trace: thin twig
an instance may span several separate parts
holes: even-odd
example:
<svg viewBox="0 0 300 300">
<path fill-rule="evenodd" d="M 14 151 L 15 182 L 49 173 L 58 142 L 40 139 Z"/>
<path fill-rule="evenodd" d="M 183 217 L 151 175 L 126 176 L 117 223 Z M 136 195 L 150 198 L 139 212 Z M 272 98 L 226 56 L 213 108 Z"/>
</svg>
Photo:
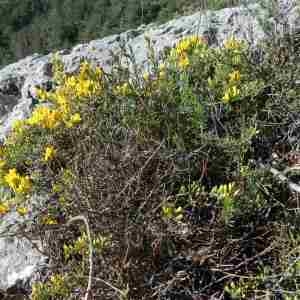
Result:
<svg viewBox="0 0 300 300">
<path fill-rule="evenodd" d="M 130 178 L 125 186 L 119 193 L 116 198 L 118 199 L 134 181 L 138 179 L 142 174 L 147 165 L 150 163 L 153 158 L 158 152 L 163 144 L 164 144 L 164 139 L 158 146 L 152 154 L 147 160 L 145 163 L 135 175 Z"/>
<path fill-rule="evenodd" d="M 102 279 L 97 277 L 93 277 L 94 280 L 95 278 L 95 280 L 103 283 L 121 295 L 122 299 L 126 299 L 128 291 L 127 293 L 127 291 L 125 292 L 116 287 L 110 283 Z"/>
<path fill-rule="evenodd" d="M 226 272 L 231 271 L 237 270 L 238 269 L 243 266 L 248 264 L 253 261 L 269 252 L 273 249 L 273 244 L 272 244 L 266 248 L 262 251 L 254 256 L 244 260 L 244 261 L 237 265 L 233 267 L 226 270 L 225 270 Z"/>
<path fill-rule="evenodd" d="M 289 189 L 295 192 L 300 193 L 300 185 L 296 184 L 297 183 L 292 182 L 282 173 L 276 169 L 270 166 L 267 166 L 261 163 L 259 163 L 259 165 L 260 167 L 269 171 L 273 174 L 275 178 L 276 178 L 282 182 L 286 182 L 288 186 Z"/>
<path fill-rule="evenodd" d="M 88 221 L 86 217 L 82 215 L 77 216 L 73 217 L 65 224 L 68 226 L 72 223 L 78 221 L 83 221 L 86 227 L 86 231 L 89 243 L 89 270 L 88 283 L 86 291 L 84 298 L 84 300 L 88 300 L 91 290 L 92 285 L 93 265 L 93 249 L 91 235 Z"/>
</svg>

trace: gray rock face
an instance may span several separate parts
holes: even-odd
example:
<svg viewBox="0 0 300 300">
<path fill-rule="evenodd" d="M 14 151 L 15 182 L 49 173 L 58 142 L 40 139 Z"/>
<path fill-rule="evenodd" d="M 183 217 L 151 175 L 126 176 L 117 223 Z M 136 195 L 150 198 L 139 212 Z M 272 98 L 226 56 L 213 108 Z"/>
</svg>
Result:
<svg viewBox="0 0 300 300">
<path fill-rule="evenodd" d="M 178 18 L 159 26 L 152 24 L 146 26 L 144 25 L 135 30 L 131 30 L 118 35 L 114 35 L 87 43 L 78 45 L 70 50 L 63 50 L 59 53 L 65 65 L 66 72 L 73 72 L 77 70 L 82 59 L 87 59 L 96 65 L 100 65 L 108 71 L 112 58 L 111 52 L 116 54 L 121 51 L 120 42 L 122 41 L 127 48 L 131 48 L 137 63 L 147 69 L 147 44 L 144 37 L 150 37 L 157 55 L 167 47 L 171 47 L 182 37 L 195 34 L 205 36 L 211 45 L 219 45 L 230 36 L 235 36 L 240 39 L 245 39 L 254 44 L 265 37 L 268 32 L 264 31 L 261 22 L 271 25 L 280 33 L 287 28 L 298 27 L 300 24 L 299 9 L 296 5 L 296 0 L 278 0 L 278 10 L 276 14 L 272 15 L 257 4 L 253 4 L 248 7 L 229 8 L 214 12 L 210 11 L 203 13 L 198 12 L 192 15 Z M 52 55 L 43 55 L 34 54 L 0 70 L 0 139 L 5 138 L 15 120 L 22 119 L 30 114 L 30 109 L 36 86 L 44 86 L 51 81 L 51 61 Z M 44 261 L 44 257 L 31 246 L 29 242 L 23 239 L 11 238 L 0 238 L 0 289 L 5 290 L 14 286 L 19 282 L 25 282 L 32 277 Z M 0 225 L 0 233 L 3 231 L 3 221 Z"/>
<path fill-rule="evenodd" d="M 42 249 L 40 241 L 30 241 L 26 238 L 14 236 L 18 230 L 19 224 L 24 224 L 29 222 L 33 219 L 33 215 L 28 215 L 21 218 L 16 212 L 5 215 L 0 222 L 0 236 L 4 236 L 0 238 L 0 290 L 4 291 L 13 288 L 16 290 L 29 286 L 34 274 L 38 271 L 46 267 L 47 257 L 41 254 L 40 249 Z M 39 204 L 43 203 L 45 198 L 38 196 L 32 196 L 32 203 Z M 1 188 L 1 194 L 3 191 Z"/>
</svg>

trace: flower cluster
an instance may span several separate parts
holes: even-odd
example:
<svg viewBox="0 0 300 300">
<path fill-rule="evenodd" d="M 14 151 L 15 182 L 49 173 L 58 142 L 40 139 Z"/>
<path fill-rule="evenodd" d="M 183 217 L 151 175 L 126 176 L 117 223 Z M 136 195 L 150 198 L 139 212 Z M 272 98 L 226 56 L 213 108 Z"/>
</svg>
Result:
<svg viewBox="0 0 300 300">
<path fill-rule="evenodd" d="M 175 53 L 177 57 L 178 56 L 181 56 L 189 52 L 197 47 L 197 46 L 202 45 L 205 43 L 203 38 L 199 36 L 194 35 L 183 39 L 179 41 L 179 42 L 173 50 L 172 49 L 171 55 Z"/>
<path fill-rule="evenodd" d="M 174 220 L 178 221 L 182 220 L 183 216 L 183 208 L 181 206 L 177 207 L 174 206 L 174 204 L 168 204 L 170 205 L 165 205 L 162 207 L 162 211 L 163 215 L 166 219 L 176 219 Z"/>
<path fill-rule="evenodd" d="M 125 83 L 118 85 L 114 88 L 114 93 L 119 96 L 124 96 L 124 97 L 129 95 L 131 93 L 131 89 L 128 83 L 126 81 Z"/>
<path fill-rule="evenodd" d="M 241 50 L 243 48 L 244 44 L 242 41 L 240 41 L 233 37 L 232 37 L 228 39 L 224 42 L 224 48 L 228 50 Z"/>
<path fill-rule="evenodd" d="M 200 48 L 206 47 L 206 43 L 205 43 L 204 39 L 198 36 L 190 36 L 179 41 L 179 42 L 171 51 L 170 55 L 171 57 L 176 59 L 178 64 L 179 69 L 186 69 L 190 64 L 190 60 L 189 55 L 193 54 L 192 53 Z"/>
<path fill-rule="evenodd" d="M 228 74 L 228 83 L 223 96 L 222 99 L 224 103 L 230 103 L 236 101 L 239 97 L 241 93 L 239 88 L 238 87 L 239 83 L 240 85 L 241 75 L 239 70 L 235 70 Z"/>
<path fill-rule="evenodd" d="M 26 124 L 30 125 L 31 126 L 35 126 L 47 129 L 53 129 L 57 127 L 61 124 L 62 118 L 62 112 L 56 109 L 52 109 L 48 107 L 42 106 L 38 106 L 33 112 L 31 117 L 26 120 Z"/>
<path fill-rule="evenodd" d="M 30 125 L 36 125 L 44 128 L 51 129 L 55 128 L 62 124 L 69 128 L 73 127 L 81 122 L 81 116 L 76 109 L 78 109 L 78 105 L 85 99 L 87 99 L 101 95 L 102 89 L 103 89 L 102 84 L 103 71 L 98 67 L 93 69 L 89 63 L 83 62 L 80 68 L 79 74 L 67 76 L 67 75 L 62 76 L 59 81 L 60 84 L 54 92 L 48 92 L 42 89 L 38 89 L 37 92 L 38 98 L 42 101 L 46 101 L 52 103 L 54 107 L 54 109 L 46 107 L 37 107 L 34 111 L 31 118 L 26 122 Z"/>
</svg>

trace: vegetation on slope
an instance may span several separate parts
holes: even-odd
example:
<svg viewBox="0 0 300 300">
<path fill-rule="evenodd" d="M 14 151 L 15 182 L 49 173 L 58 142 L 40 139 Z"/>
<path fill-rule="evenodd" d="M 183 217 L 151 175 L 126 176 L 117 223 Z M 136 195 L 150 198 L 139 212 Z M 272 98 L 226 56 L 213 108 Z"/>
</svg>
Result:
<svg viewBox="0 0 300 300">
<path fill-rule="evenodd" d="M 237 1 L 225 0 L 210 0 L 208 1 L 182 0 L 92 0 L 3 0 L 0 3 L 0 66 L 19 59 L 36 52 L 41 53 L 45 53 L 64 48 L 68 48 L 81 42 L 88 41 L 108 35 L 125 31 L 129 29 L 135 28 L 142 24 L 147 24 L 151 22 L 161 22 L 171 18 L 178 14 L 190 12 L 207 2 L 206 6 L 210 8 L 221 8 L 225 6 L 233 5 Z"/>
<path fill-rule="evenodd" d="M 1 183 L 7 190 L 7 199 L 3 199 L 0 208 L 2 214 L 15 210 L 22 216 L 33 214 L 31 220 L 21 226 L 21 231 L 32 238 L 41 237 L 47 254 L 51 260 L 51 270 L 41 281 L 34 284 L 30 297 L 35 300 L 66 299 L 169 299 L 299 299 L 300 271 L 300 220 L 298 194 L 272 175 L 269 166 L 285 174 L 289 181 L 298 181 L 297 168 L 299 161 L 299 145 L 300 90 L 296 83 L 300 70 L 292 43 L 288 40 L 262 44 L 254 51 L 244 42 L 231 38 L 220 49 L 209 48 L 201 37 L 193 36 L 182 40 L 159 62 L 156 57 L 149 41 L 149 70 L 145 74 L 136 65 L 132 70 L 120 64 L 117 56 L 110 74 L 83 61 L 77 74 L 65 74 L 61 63 L 56 57 L 53 66 L 55 84 L 52 91 L 39 90 L 39 102 L 29 119 L 17 122 L 1 150 Z M 30 197 L 35 194 L 48 195 L 44 203 L 33 208 Z"/>
</svg>

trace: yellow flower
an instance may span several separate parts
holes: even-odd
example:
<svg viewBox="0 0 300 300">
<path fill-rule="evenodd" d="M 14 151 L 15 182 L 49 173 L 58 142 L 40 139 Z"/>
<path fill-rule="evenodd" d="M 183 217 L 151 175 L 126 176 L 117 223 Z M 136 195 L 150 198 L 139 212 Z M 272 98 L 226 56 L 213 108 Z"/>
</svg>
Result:
<svg viewBox="0 0 300 300">
<path fill-rule="evenodd" d="M 24 128 L 25 124 L 26 124 L 24 120 L 17 120 L 13 123 L 12 127 L 13 131 L 18 134 L 22 134 L 24 132 Z"/>
<path fill-rule="evenodd" d="M 70 105 L 69 100 L 68 100 L 66 95 L 65 95 L 64 91 L 60 90 L 58 90 L 55 94 L 54 96 L 56 104 L 60 107 L 61 111 L 66 114 L 70 111 Z"/>
<path fill-rule="evenodd" d="M 75 76 L 72 76 L 68 77 L 65 83 L 66 88 L 71 89 L 71 90 L 75 88 L 77 84 L 77 80 Z"/>
<path fill-rule="evenodd" d="M 231 98 L 229 93 L 230 92 L 226 91 L 225 94 L 222 99 L 224 103 L 229 103 Z"/>
<path fill-rule="evenodd" d="M 49 112 L 48 117 L 46 117 L 43 124 L 44 128 L 52 129 L 58 127 L 61 122 L 62 117 L 62 113 L 59 111 L 57 110 L 53 110 Z"/>
<path fill-rule="evenodd" d="M 143 79 L 146 81 L 148 81 L 150 77 L 150 76 L 148 72 L 145 72 L 143 75 Z"/>
<path fill-rule="evenodd" d="M 9 211 L 10 210 L 8 204 L 6 203 L 0 203 L 0 216 L 3 215 L 7 214 Z"/>
<path fill-rule="evenodd" d="M 57 220 L 51 217 L 51 216 L 47 216 L 43 218 L 42 223 L 45 225 L 54 225 L 58 224 Z"/>
<path fill-rule="evenodd" d="M 239 71 L 240 70 L 236 70 L 232 72 L 229 74 L 229 81 L 232 82 L 236 82 L 240 81 L 241 77 L 241 75 Z"/>
<path fill-rule="evenodd" d="M 10 169 L 8 173 L 4 176 L 4 180 L 12 190 L 16 193 L 22 194 L 26 194 L 29 192 L 30 192 L 32 186 L 31 183 L 29 176 L 22 176 L 19 174 L 18 173 L 16 169 L 14 168 L 15 169 Z"/>
<path fill-rule="evenodd" d="M 85 62 L 82 62 L 80 66 L 80 70 L 79 75 L 80 79 L 85 79 L 89 77 L 89 73 L 91 72 L 91 66 L 87 61 L 83 61 Z"/>
<path fill-rule="evenodd" d="M 57 150 L 52 146 L 48 146 L 45 148 L 44 157 L 44 161 L 49 161 L 53 159 L 56 155 Z"/>
<path fill-rule="evenodd" d="M 131 90 L 129 84 L 126 82 L 121 85 L 116 86 L 114 90 L 114 91 L 116 95 L 127 96 L 130 94 Z"/>
<path fill-rule="evenodd" d="M 19 174 L 18 174 L 16 169 L 14 168 L 15 169 L 10 169 L 7 175 L 4 176 L 4 179 L 6 183 L 7 183 L 9 187 L 15 191 L 17 191 L 16 190 L 20 184 L 21 179 Z"/>
<path fill-rule="evenodd" d="M 28 177 L 30 176 L 26 176 L 24 177 L 20 177 L 20 183 L 18 187 L 16 188 L 16 192 L 20 194 L 25 194 L 29 193 L 32 187 L 30 178 Z"/>
<path fill-rule="evenodd" d="M 71 115 L 70 120 L 65 122 L 65 123 L 68 128 L 72 128 L 74 126 L 78 124 L 82 121 L 81 117 L 79 113 L 74 113 L 76 114 Z"/>
<path fill-rule="evenodd" d="M 42 89 L 38 88 L 36 88 L 36 90 L 37 98 L 42 101 L 44 101 L 48 99 L 49 97 L 49 93 Z"/>
<path fill-rule="evenodd" d="M 75 114 L 71 116 L 71 121 L 73 124 L 77 124 L 81 122 L 81 117 L 79 113 L 75 113 Z"/>
<path fill-rule="evenodd" d="M 103 77 L 103 71 L 100 67 L 96 67 L 95 69 L 95 73 L 96 77 L 101 78 Z"/>
<path fill-rule="evenodd" d="M 203 44 L 204 40 L 200 37 L 196 35 L 182 39 L 175 47 L 175 53 L 174 51 L 170 54 L 180 56 L 182 55 L 189 51 L 189 50 L 194 48 L 198 45 Z"/>
<path fill-rule="evenodd" d="M 50 129 L 56 128 L 61 122 L 62 117 L 62 113 L 60 111 L 53 109 L 48 108 L 50 107 L 37 107 L 33 112 L 31 117 L 27 120 L 27 124 L 33 126 L 39 126 L 43 128 Z"/>
<path fill-rule="evenodd" d="M 175 219 L 178 221 L 180 221 L 183 217 L 183 208 L 180 206 L 176 208 L 174 205 L 169 205 L 167 206 L 163 206 L 162 209 L 163 215 L 165 218 L 172 219 L 174 218 Z"/>
<path fill-rule="evenodd" d="M 236 100 L 236 99 L 240 94 L 240 90 L 235 86 L 228 88 L 225 93 L 222 99 L 224 103 L 228 103 L 232 101 Z"/>
<path fill-rule="evenodd" d="M 17 209 L 16 209 L 19 215 L 21 216 L 25 216 L 28 212 L 28 208 L 24 207 L 17 207 Z"/>
<path fill-rule="evenodd" d="M 238 40 L 233 37 L 232 37 L 228 39 L 224 42 L 224 45 L 225 49 L 230 50 L 239 50 L 241 49 L 243 44 L 242 42 Z"/>
<path fill-rule="evenodd" d="M 231 90 L 232 94 L 232 97 L 236 97 L 237 96 L 240 94 L 240 90 L 235 86 L 233 86 Z"/>
<path fill-rule="evenodd" d="M 96 92 L 99 88 L 99 86 L 93 81 L 89 79 L 84 79 L 86 80 L 80 80 L 76 86 L 76 93 L 78 97 L 89 97 L 96 93 Z"/>
<path fill-rule="evenodd" d="M 190 63 L 189 58 L 188 59 L 187 55 L 183 55 L 179 57 L 178 66 L 182 69 L 184 69 L 188 67 Z"/>
<path fill-rule="evenodd" d="M 70 119 L 70 120 L 73 124 L 77 124 L 81 122 L 81 119 L 82 121 L 80 114 L 78 113 L 76 113 L 72 115 Z"/>
</svg>

